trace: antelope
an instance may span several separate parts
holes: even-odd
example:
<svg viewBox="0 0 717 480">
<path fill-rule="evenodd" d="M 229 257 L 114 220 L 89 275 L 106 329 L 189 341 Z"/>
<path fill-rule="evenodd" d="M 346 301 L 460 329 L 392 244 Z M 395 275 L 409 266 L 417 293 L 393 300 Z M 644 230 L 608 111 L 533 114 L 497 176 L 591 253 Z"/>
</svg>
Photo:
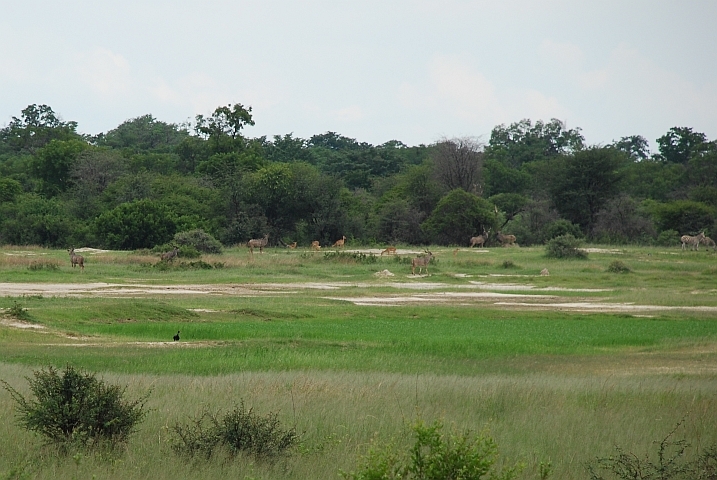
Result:
<svg viewBox="0 0 717 480">
<path fill-rule="evenodd" d="M 680 239 L 682 243 L 682 250 L 685 250 L 686 245 L 689 245 L 693 247 L 693 250 L 698 250 L 699 244 L 701 242 L 706 238 L 703 231 L 698 236 L 683 235 Z"/>
<path fill-rule="evenodd" d="M 72 268 L 74 268 L 79 265 L 81 271 L 83 272 L 84 270 L 84 257 L 80 255 L 76 255 L 74 252 L 74 247 L 69 248 L 68 250 L 71 262 Z"/>
<path fill-rule="evenodd" d="M 288 245 L 289 248 L 291 249 L 295 249 L 297 246 L 297 242 L 293 242 L 293 243 Z"/>
<path fill-rule="evenodd" d="M 381 256 L 385 253 L 388 255 L 397 253 L 396 247 L 389 246 L 384 250 L 381 252 Z"/>
<path fill-rule="evenodd" d="M 471 236 L 470 242 L 470 246 L 471 248 L 477 245 L 481 248 L 482 248 L 487 241 L 488 239 L 489 234 L 484 228 L 483 234 L 478 236 L 472 237 Z"/>
<path fill-rule="evenodd" d="M 547 268 L 545 268 L 541 270 L 540 275 L 543 276 L 549 276 L 549 272 Z"/>
<path fill-rule="evenodd" d="M 312 241 L 311 246 L 312 250 L 320 250 L 321 247 L 318 240 L 314 240 L 316 241 Z"/>
<path fill-rule="evenodd" d="M 713 240 L 709 237 L 705 236 L 701 241 L 701 243 L 703 243 L 707 249 L 712 246 L 713 250 L 713 251 L 717 251 L 717 246 L 714 240 Z"/>
<path fill-rule="evenodd" d="M 342 248 L 343 248 L 345 243 L 346 237 L 344 236 L 342 236 L 342 238 L 336 241 L 333 245 L 333 247 Z"/>
<path fill-rule="evenodd" d="M 249 247 L 250 251 L 250 252 L 253 256 L 253 248 L 258 247 L 260 251 L 260 253 L 263 253 L 263 247 L 267 245 L 268 241 L 269 234 L 267 232 L 262 239 L 252 239 L 247 242 L 247 247 Z"/>
<path fill-rule="evenodd" d="M 169 261 L 174 259 L 178 254 L 178 248 L 175 244 L 174 249 L 168 252 L 162 253 L 161 257 L 161 261 Z"/>
<path fill-rule="evenodd" d="M 428 255 L 416 257 L 412 258 L 411 265 L 412 275 L 415 275 L 415 270 L 417 266 L 419 269 L 419 276 L 424 267 L 428 275 L 428 267 L 427 269 L 428 264 L 434 256 L 430 251 L 426 250 L 425 251 Z"/>
<path fill-rule="evenodd" d="M 503 246 L 508 245 L 512 245 L 516 242 L 516 237 L 513 235 L 505 235 L 498 231 L 497 233 L 497 237 L 499 241 Z"/>
</svg>

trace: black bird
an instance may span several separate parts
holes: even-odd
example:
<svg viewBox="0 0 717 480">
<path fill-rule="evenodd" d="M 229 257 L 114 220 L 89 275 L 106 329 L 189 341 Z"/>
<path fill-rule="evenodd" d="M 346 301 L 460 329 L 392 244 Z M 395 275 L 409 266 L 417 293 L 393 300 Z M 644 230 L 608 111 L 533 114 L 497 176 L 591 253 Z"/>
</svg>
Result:
<svg viewBox="0 0 717 480">
<path fill-rule="evenodd" d="M 180 339 L 180 331 L 178 331 L 177 334 L 174 335 L 173 338 L 174 341 L 179 341 Z"/>
</svg>

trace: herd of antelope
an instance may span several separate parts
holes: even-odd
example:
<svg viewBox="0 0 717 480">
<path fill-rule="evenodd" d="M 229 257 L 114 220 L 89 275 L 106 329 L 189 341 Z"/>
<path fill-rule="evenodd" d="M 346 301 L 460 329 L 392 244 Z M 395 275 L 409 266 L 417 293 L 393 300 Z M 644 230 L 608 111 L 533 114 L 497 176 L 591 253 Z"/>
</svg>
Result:
<svg viewBox="0 0 717 480">
<path fill-rule="evenodd" d="M 689 248 L 695 251 L 699 250 L 699 245 L 703 244 L 707 249 L 711 248 L 717 252 L 717 243 L 702 232 L 695 236 L 683 235 L 680 239 L 683 251 Z M 428 274 L 428 265 L 434 257 L 430 251 L 425 250 L 425 254 L 413 258 L 411 262 L 411 271 L 414 276 L 417 267 L 420 275 L 424 268 Z M 269 234 L 265 234 L 262 238 L 249 240 L 246 244 L 252 256 L 254 248 L 258 248 L 260 253 L 263 253 L 263 248 L 268 244 Z M 484 229 L 482 235 L 474 236 L 469 239 L 469 247 L 472 248 L 477 245 L 480 249 L 488 243 L 490 231 Z M 80 271 L 84 273 L 84 256 L 75 254 L 75 250 L 72 246 L 68 251 L 72 268 L 79 267 Z M 497 230 L 495 239 L 503 246 L 511 246 L 516 245 L 516 236 L 508 234 L 503 234 Z M 178 256 L 179 249 L 175 244 L 172 250 L 161 254 L 161 261 L 169 262 Z M 397 255 L 397 247 L 390 246 L 381 251 L 381 255 Z M 345 247 L 346 237 L 342 237 L 333 243 L 332 247 L 341 248 Z M 319 240 L 315 240 L 311 244 L 310 248 L 315 251 L 319 251 L 321 247 Z M 291 249 L 297 249 L 297 241 L 290 244 L 282 244 Z M 455 258 L 459 249 L 454 249 L 453 254 Z"/>
</svg>

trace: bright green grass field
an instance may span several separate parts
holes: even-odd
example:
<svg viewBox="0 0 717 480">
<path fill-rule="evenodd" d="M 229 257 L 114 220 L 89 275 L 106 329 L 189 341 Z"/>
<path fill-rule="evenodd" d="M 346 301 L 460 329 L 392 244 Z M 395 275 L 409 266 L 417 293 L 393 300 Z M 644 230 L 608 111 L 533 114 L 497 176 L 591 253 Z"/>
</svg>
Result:
<svg viewBox="0 0 717 480">
<path fill-rule="evenodd" d="M 437 258 L 428 276 L 410 276 L 410 255 L 371 259 L 348 253 L 342 255 L 273 249 L 252 258 L 244 248 L 202 258 L 212 269 L 171 268 L 155 269 L 156 258 L 123 252 L 86 253 L 86 272 L 70 269 L 66 252 L 20 247 L 0 249 L 0 283 L 33 284 L 103 283 L 125 285 L 242 285 L 257 289 L 253 295 L 163 294 L 55 296 L 51 294 L 0 297 L 4 315 L 0 324 L 0 378 L 27 393 L 26 377 L 42 366 L 71 364 L 99 374 L 103 379 L 126 385 L 129 396 L 150 392 L 150 413 L 121 456 L 108 459 L 93 455 L 57 460 L 37 438 L 14 425 L 12 400 L 0 389 L 0 438 L 16 438 L 0 447 L 0 478 L 338 478 L 339 470 L 354 470 L 371 441 L 409 443 L 409 424 L 419 417 L 480 431 L 487 427 L 498 443 L 502 461 L 526 464 L 520 478 L 538 478 L 538 463 L 551 461 L 554 479 L 588 478 L 585 465 L 597 456 L 610 456 L 616 444 L 640 456 L 657 452 L 652 442 L 663 438 L 682 420 L 676 435 L 693 444 L 690 454 L 717 442 L 717 256 L 712 252 L 683 252 L 677 248 L 609 248 L 596 246 L 586 261 L 563 261 L 544 258 L 543 248 L 461 249 L 431 248 Z M 189 419 L 204 407 L 226 409 L 242 399 L 260 413 L 278 412 L 282 420 L 302 432 L 302 445 L 291 457 L 269 464 L 246 458 L 195 463 L 175 456 L 169 447 L 171 424 Z M 502 298 L 440 297 L 467 293 L 529 295 L 518 300 L 532 305 L 498 305 Z M 354 304 L 367 297 L 386 300 L 397 296 L 409 300 L 384 306 Z M 626 307 L 583 310 L 558 305 L 583 302 Z M 616 259 L 629 266 L 631 273 L 610 274 L 606 267 Z M 7 313 L 14 305 L 26 309 L 27 321 L 19 322 Z M 396 276 L 385 278 L 374 275 L 385 269 Z M 181 342 L 170 341 L 179 329 Z M 546 267 L 550 276 L 538 275 Z"/>
</svg>

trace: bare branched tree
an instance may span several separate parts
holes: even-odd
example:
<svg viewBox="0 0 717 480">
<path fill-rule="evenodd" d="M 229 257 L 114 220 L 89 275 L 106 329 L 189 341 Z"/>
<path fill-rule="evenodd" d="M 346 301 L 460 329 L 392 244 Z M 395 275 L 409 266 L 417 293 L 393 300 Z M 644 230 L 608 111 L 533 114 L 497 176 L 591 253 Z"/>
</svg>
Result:
<svg viewBox="0 0 717 480">
<path fill-rule="evenodd" d="M 435 172 L 440 182 L 450 190 L 458 188 L 481 196 L 483 190 L 482 179 L 483 155 L 483 145 L 473 138 L 467 137 L 443 139 L 436 144 L 436 148 L 433 158 Z"/>
</svg>

